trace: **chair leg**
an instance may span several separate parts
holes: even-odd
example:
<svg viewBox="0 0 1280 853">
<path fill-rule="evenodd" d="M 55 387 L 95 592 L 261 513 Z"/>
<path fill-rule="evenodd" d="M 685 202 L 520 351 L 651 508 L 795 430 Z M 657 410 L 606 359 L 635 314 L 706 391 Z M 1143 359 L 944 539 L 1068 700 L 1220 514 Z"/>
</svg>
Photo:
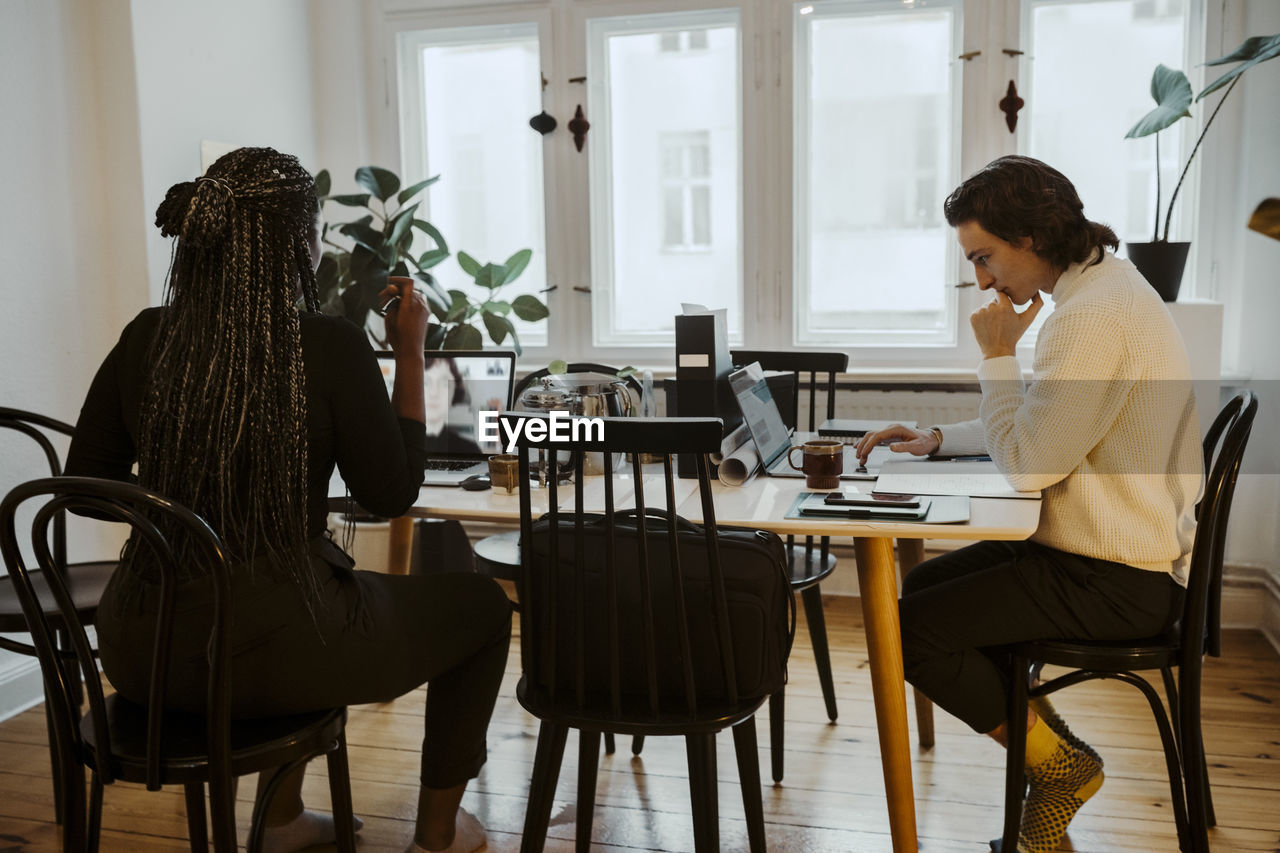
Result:
<svg viewBox="0 0 1280 853">
<path fill-rule="evenodd" d="M 784 775 L 784 754 L 785 686 L 772 693 L 769 700 L 770 724 L 770 748 L 772 780 L 776 783 L 781 783 Z"/>
<path fill-rule="evenodd" d="M 764 853 L 765 849 L 764 822 L 755 720 L 753 715 L 732 729 L 734 740 L 750 849 L 751 853 Z"/>
<path fill-rule="evenodd" d="M 60 775 L 62 786 L 63 815 L 62 834 L 64 851 L 76 851 L 85 850 L 89 847 L 88 835 L 87 805 L 85 794 L 84 766 L 77 761 L 71 762 L 67 760 L 64 752 L 59 750 Z"/>
<path fill-rule="evenodd" d="M 524 853 L 541 853 L 545 843 L 554 797 L 569 727 L 543 720 L 540 726 L 520 851 Z"/>
<path fill-rule="evenodd" d="M 591 840 L 601 734 L 580 729 L 579 737 L 578 793 L 577 808 L 577 824 L 575 846 L 576 853 L 589 853 Z"/>
<path fill-rule="evenodd" d="M 1180 718 L 1181 740 L 1181 764 L 1186 787 L 1188 828 L 1192 850 L 1196 853 L 1209 853 L 1207 830 L 1211 823 L 1212 809 L 1208 791 L 1207 761 L 1205 757 L 1200 714 L 1200 683 L 1199 660 L 1190 665 L 1184 666 L 1179 673 L 1181 687 L 1177 709 L 1174 713 Z"/>
<path fill-rule="evenodd" d="M 101 825 L 103 790 L 103 784 L 97 772 L 93 772 L 91 777 L 89 801 L 88 836 L 88 843 L 87 847 L 88 853 L 97 853 L 99 848 Z"/>
<path fill-rule="evenodd" d="M 924 749 L 932 748 L 935 744 L 933 705 L 931 700 L 917 689 L 913 688 L 913 700 L 917 724 L 919 746 Z"/>
<path fill-rule="evenodd" d="M 716 767 L 715 734 L 692 734 L 685 737 L 688 760 L 695 852 L 700 853 L 716 853 L 719 849 L 718 820 L 718 795 Z"/>
<path fill-rule="evenodd" d="M 56 731 L 52 717 L 51 705 L 47 700 L 44 704 L 46 720 L 46 728 L 51 764 L 51 778 L 54 796 L 55 812 L 55 824 L 61 826 L 64 821 L 64 805 L 62 792 L 63 784 L 62 775 L 60 771 L 61 761 L 58 751 L 59 747 L 56 736 Z"/>
<path fill-rule="evenodd" d="M 265 820 L 266 814 L 282 782 L 310 760 L 310 755 L 286 764 L 278 766 L 272 774 L 266 785 L 261 787 L 255 800 L 246 847 L 247 853 L 260 853 L 265 837 Z M 221 853 L 217 839 L 220 819 L 214 803 L 215 782 L 210 781 L 210 801 L 215 833 L 215 852 Z M 231 790 L 231 802 L 234 809 L 234 786 Z M 231 814 L 231 821 L 234 838 L 234 814 Z"/>
<path fill-rule="evenodd" d="M 335 746 L 327 755 L 327 762 L 332 810 L 335 826 L 336 845 L 340 853 L 355 853 L 356 844 L 347 747 L 344 729 L 338 733 Z"/>
<path fill-rule="evenodd" d="M 206 819 L 205 792 L 203 783 L 197 782 L 184 784 L 185 803 L 190 847 L 193 853 L 207 853 L 208 847 L 208 829 Z"/>
<path fill-rule="evenodd" d="M 1203 803 L 1203 809 L 1206 827 L 1216 827 L 1216 815 L 1214 811 L 1207 770 L 1207 760 L 1204 752 L 1201 732 L 1201 737 L 1198 781 L 1194 782 L 1190 779 L 1194 762 L 1188 762 L 1188 751 L 1181 722 L 1183 712 L 1172 668 L 1164 667 L 1161 671 L 1166 693 L 1172 726 L 1182 759 L 1183 771 L 1187 776 L 1188 795 L 1190 800 L 1192 784 L 1198 785 L 1198 793 Z"/>
<path fill-rule="evenodd" d="M 616 750 L 615 738 L 613 732 L 605 732 L 603 734 L 605 750 L 604 750 L 606 755 L 613 755 Z"/>
<path fill-rule="evenodd" d="M 815 585 L 802 590 L 801 597 L 804 609 L 827 715 L 829 720 L 834 722 L 838 715 L 825 619 L 820 587 Z"/>
<path fill-rule="evenodd" d="M 1011 670 L 1015 675 L 1010 681 L 1006 719 L 1006 738 L 1007 744 L 1004 824 L 1001 851 L 1017 851 L 1025 787 L 1026 724 L 1028 704 L 1027 681 L 1017 675 L 1026 672 L 1027 660 L 1014 656 Z"/>
<path fill-rule="evenodd" d="M 234 788 L 230 779 L 211 779 L 209 783 L 209 807 L 214 849 L 215 853 L 238 853 L 239 848 L 236 833 Z M 257 844 L 253 844 L 254 836 L 251 827 L 251 837 L 248 852 L 253 853 L 261 849 L 261 832 L 257 832 Z"/>
<path fill-rule="evenodd" d="M 639 756 L 642 751 L 645 739 L 645 735 L 634 735 L 632 743 L 632 754 L 635 756 Z"/>
</svg>

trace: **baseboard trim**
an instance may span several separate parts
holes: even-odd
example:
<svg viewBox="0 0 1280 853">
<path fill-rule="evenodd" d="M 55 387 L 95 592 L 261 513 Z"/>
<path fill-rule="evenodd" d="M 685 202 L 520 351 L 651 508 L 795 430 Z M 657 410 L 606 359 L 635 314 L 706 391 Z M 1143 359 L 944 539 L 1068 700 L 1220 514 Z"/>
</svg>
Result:
<svg viewBox="0 0 1280 853">
<path fill-rule="evenodd" d="M 1280 575 L 1259 566 L 1227 566 L 1224 570 L 1222 597 L 1222 624 L 1226 627 L 1254 629 L 1260 631 L 1276 651 L 1280 654 Z"/>
<path fill-rule="evenodd" d="M 35 658 L 29 658 L 6 668 L 0 675 L 0 721 L 3 721 L 43 702 L 43 687 L 39 663 Z"/>
</svg>

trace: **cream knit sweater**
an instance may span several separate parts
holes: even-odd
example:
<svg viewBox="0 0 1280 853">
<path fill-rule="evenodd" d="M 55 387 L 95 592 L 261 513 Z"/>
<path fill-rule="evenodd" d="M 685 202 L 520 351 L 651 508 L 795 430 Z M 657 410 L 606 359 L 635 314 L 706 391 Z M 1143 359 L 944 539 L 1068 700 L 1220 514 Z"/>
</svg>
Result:
<svg viewBox="0 0 1280 853">
<path fill-rule="evenodd" d="M 1040 524 L 1030 539 L 1061 550 L 1170 574 L 1183 586 L 1195 529 L 1194 509 L 1203 487 L 1201 441 L 1186 349 L 1164 303 L 1130 263 L 1108 254 L 1095 266 L 1072 265 L 1060 276 L 1051 294 L 1055 307 L 1037 336 L 1031 385 L 1025 387 L 1016 357 L 985 359 L 978 368 L 982 397 L 979 420 L 941 426 L 944 454 L 988 453 L 1016 489 L 1044 490 Z"/>
</svg>

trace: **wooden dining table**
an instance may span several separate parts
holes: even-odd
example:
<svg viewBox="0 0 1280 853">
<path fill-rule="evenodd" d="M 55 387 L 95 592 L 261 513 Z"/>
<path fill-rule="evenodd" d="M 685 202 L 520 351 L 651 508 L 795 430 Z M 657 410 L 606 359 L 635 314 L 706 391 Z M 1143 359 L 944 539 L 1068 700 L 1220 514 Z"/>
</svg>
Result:
<svg viewBox="0 0 1280 853">
<path fill-rule="evenodd" d="M 786 518 L 805 483 L 800 479 L 756 476 L 740 487 L 713 484 L 713 504 L 717 524 L 755 527 L 784 535 L 846 537 L 853 540 L 877 724 L 890 831 L 895 853 L 918 850 L 904 675 L 898 613 L 899 577 L 894 558 L 895 539 L 903 574 L 923 558 L 923 540 L 1019 540 L 1028 538 L 1039 524 L 1040 500 L 969 497 L 969 521 L 955 524 L 834 518 Z M 415 517 L 513 523 L 519 521 L 519 495 L 501 489 L 472 492 L 455 488 L 423 487 L 412 509 L 402 518 L 391 521 L 390 571 L 407 571 Z M 694 522 L 702 521 L 702 508 L 696 492 L 696 480 L 681 480 L 675 494 L 677 513 Z M 627 474 L 615 478 L 615 505 L 621 508 L 627 503 Z M 546 489 L 532 489 L 534 514 L 548 510 Z M 846 491 L 871 491 L 872 482 L 844 483 Z M 931 713 L 929 731 L 919 731 L 922 746 L 932 746 Z M 573 497 L 571 488 L 561 492 L 567 501 Z M 588 484 L 587 500 L 590 505 L 592 484 Z"/>
</svg>

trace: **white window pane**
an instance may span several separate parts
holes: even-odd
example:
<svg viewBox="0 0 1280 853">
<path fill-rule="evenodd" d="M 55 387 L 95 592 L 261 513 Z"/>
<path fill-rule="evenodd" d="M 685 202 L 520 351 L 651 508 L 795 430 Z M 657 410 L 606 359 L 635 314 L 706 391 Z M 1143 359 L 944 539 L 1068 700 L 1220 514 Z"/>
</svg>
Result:
<svg viewBox="0 0 1280 853">
<path fill-rule="evenodd" d="M 727 308 L 730 340 L 741 340 L 742 306 L 740 68 L 739 26 L 736 10 L 594 19 L 587 24 L 590 55 L 587 77 L 595 83 L 591 89 L 591 179 L 593 331 L 596 345 L 669 345 L 682 300 Z M 705 35 L 706 49 L 694 53 L 664 54 L 654 33 L 681 29 Z M 700 224 L 695 218 L 689 180 L 697 174 L 705 207 Z"/>
<path fill-rule="evenodd" d="M 684 242 L 684 216 L 683 193 L 679 187 L 669 187 L 664 189 L 664 245 L 668 247 L 680 247 Z"/>
<path fill-rule="evenodd" d="M 437 30 L 402 34 L 402 46 L 414 54 L 421 102 L 408 106 L 422 121 L 421 151 L 405 152 L 406 163 L 417 164 L 420 174 L 407 176 L 414 181 L 437 173 L 441 180 L 425 192 L 427 201 L 419 214 L 441 230 L 454 255 L 431 271 L 445 288 L 465 290 L 477 305 L 487 296 L 457 264 L 456 255 L 462 250 L 482 263 L 502 263 L 519 249 L 532 248 L 533 257 L 522 275 L 498 295 L 507 304 L 524 293 L 539 295 L 546 286 L 542 137 L 529 128 L 527 119 L 541 111 L 539 40 L 535 24 Z M 546 344 L 546 322 L 527 324 L 509 313 L 524 345 Z M 479 316 L 471 322 L 489 339 Z"/>
<path fill-rule="evenodd" d="M 796 34 L 797 336 L 800 341 L 857 341 L 865 343 L 940 339 L 951 334 L 954 299 L 947 285 L 950 232 L 939 212 L 944 197 L 954 184 L 953 128 L 956 100 L 952 59 L 959 14 L 949 6 L 892 10 L 849 3 L 814 4 L 813 12 L 796 16 Z"/>
<path fill-rule="evenodd" d="M 1027 95 L 1027 153 L 1054 166 L 1075 183 L 1090 219 L 1108 223 L 1122 240 L 1150 241 L 1155 217 L 1155 138 L 1123 139 L 1128 130 L 1155 105 L 1149 93 L 1149 82 L 1157 63 L 1184 70 L 1185 3 L 1181 0 L 1114 0 L 1105 2 L 1034 4 L 1031 10 L 1031 73 Z M 1185 120 L 1160 133 L 1162 230 L 1170 193 L 1185 160 L 1181 129 L 1191 126 Z M 1176 212 L 1171 239 L 1190 238 L 1177 232 Z M 1080 45 L 1089 44 L 1088 61 L 1082 61 Z M 1181 209 L 1186 204 L 1185 185 L 1176 206 Z M 1206 108 L 1203 102 L 1191 108 L 1193 114 Z"/>
<path fill-rule="evenodd" d="M 691 187 L 691 207 L 692 245 L 699 247 L 710 247 L 711 241 L 710 214 L 711 204 L 709 187 L 704 185 Z"/>
<path fill-rule="evenodd" d="M 688 33 L 689 43 L 689 49 L 694 50 L 706 49 L 708 46 L 708 39 L 706 30 L 693 30 Z"/>
</svg>

